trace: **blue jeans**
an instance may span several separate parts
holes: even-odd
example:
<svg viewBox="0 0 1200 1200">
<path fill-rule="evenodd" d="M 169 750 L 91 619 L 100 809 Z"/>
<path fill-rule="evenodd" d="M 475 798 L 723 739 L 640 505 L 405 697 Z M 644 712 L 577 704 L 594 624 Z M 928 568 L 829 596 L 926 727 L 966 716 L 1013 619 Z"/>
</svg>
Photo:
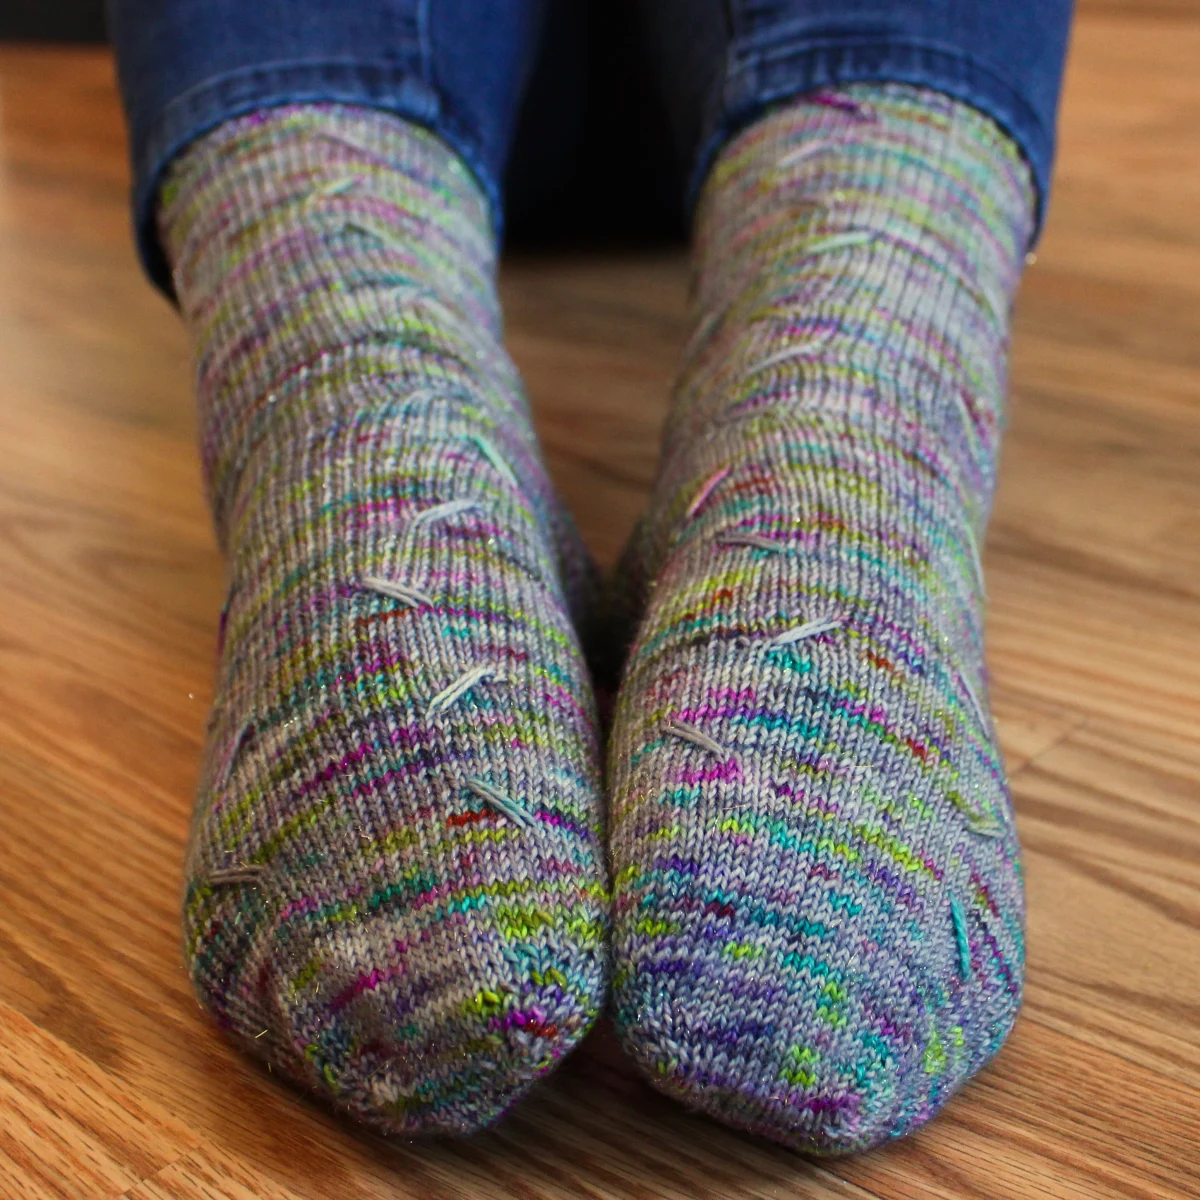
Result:
<svg viewBox="0 0 1200 1200">
<path fill-rule="evenodd" d="M 167 291 L 170 276 L 155 234 L 153 208 L 158 181 L 169 160 L 190 141 L 233 116 L 261 107 L 296 102 L 336 101 L 380 108 L 431 128 L 460 153 L 489 196 L 498 228 L 504 219 L 505 171 L 516 140 L 521 193 L 552 193 L 593 113 L 610 118 L 610 142 L 633 145 L 649 175 L 689 205 L 721 143 L 773 103 L 820 87 L 858 81 L 893 81 L 927 86 L 974 105 L 1002 126 L 1023 149 L 1038 187 L 1040 225 L 1052 167 L 1056 112 L 1071 15 L 1071 0 L 601 0 L 590 6 L 578 0 L 107 0 L 130 131 L 137 235 L 141 257 L 152 279 Z M 622 50 L 588 58 L 592 26 L 615 20 Z M 660 118 L 669 149 L 646 132 Z M 619 170 L 636 178 L 639 164 L 626 160 Z"/>
</svg>

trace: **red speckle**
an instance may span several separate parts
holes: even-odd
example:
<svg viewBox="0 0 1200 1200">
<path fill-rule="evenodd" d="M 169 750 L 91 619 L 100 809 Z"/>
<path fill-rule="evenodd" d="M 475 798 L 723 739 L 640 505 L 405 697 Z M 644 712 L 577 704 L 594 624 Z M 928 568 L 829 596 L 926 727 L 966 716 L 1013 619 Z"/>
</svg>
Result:
<svg viewBox="0 0 1200 1200">
<path fill-rule="evenodd" d="M 448 826 L 457 827 L 480 822 L 486 822 L 494 820 L 494 814 L 487 811 L 467 811 L 448 815 L 446 822 Z"/>
<path fill-rule="evenodd" d="M 911 738 L 906 738 L 906 743 L 916 758 L 924 762 L 928 756 L 928 750 L 925 746 Z"/>
<path fill-rule="evenodd" d="M 544 1023 L 533 1020 L 528 1020 L 521 1025 L 525 1032 L 532 1034 L 539 1037 L 552 1038 L 557 1036 L 559 1031 L 556 1025 L 552 1023 Z"/>
</svg>

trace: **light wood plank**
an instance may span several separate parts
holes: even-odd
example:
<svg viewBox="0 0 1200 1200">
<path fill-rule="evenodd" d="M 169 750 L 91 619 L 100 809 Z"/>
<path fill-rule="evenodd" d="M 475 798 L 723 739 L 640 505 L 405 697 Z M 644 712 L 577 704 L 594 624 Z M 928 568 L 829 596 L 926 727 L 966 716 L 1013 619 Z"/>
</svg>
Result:
<svg viewBox="0 0 1200 1200">
<path fill-rule="evenodd" d="M 1026 1006 L 1035 1019 L 1152 1069 L 1161 1076 L 1195 1086 L 1200 1077 L 1200 813 L 1196 788 L 1200 751 L 1195 742 L 1147 744 L 1119 728 L 1089 722 L 1023 771 L 1016 782 L 1029 882 L 1030 987 Z"/>
<path fill-rule="evenodd" d="M 204 1146 L 165 1167 L 154 1175 L 121 1195 L 120 1200 L 298 1200 L 297 1194 L 285 1188 L 239 1159 L 208 1146 Z"/>
<path fill-rule="evenodd" d="M 19 1200 L 54 1197 L 66 1200 L 91 1200 L 116 1194 L 192 1148 L 197 1142 L 185 1126 L 86 1059 L 7 1007 L 0 1004 L 0 1194 Z"/>
<path fill-rule="evenodd" d="M 195 1006 L 179 959 L 177 913 L 180 863 L 207 702 L 223 573 L 207 522 L 196 463 L 186 344 L 173 313 L 139 278 L 129 242 L 123 138 L 108 56 L 96 51 L 0 49 L 0 830 L 0 1195 L 158 1200 L 321 1200 L 490 1196 L 631 1198 L 1134 1198 L 1200 1196 L 1200 742 L 1200 88 L 1200 5 L 1188 0 L 1083 0 L 1064 105 L 1061 161 L 1049 228 L 1020 298 L 1014 348 L 1012 425 L 988 548 L 992 693 L 1028 855 L 1030 972 L 1025 1015 L 999 1060 L 920 1135 L 851 1162 L 811 1163 L 683 1112 L 637 1081 L 604 1029 L 508 1122 L 468 1143 L 385 1144 L 333 1118 L 233 1053 Z M 553 472 L 601 563 L 612 563 L 647 494 L 672 371 L 685 335 L 685 256 L 667 253 L 510 259 L 502 279 L 512 348 L 528 382 Z"/>
</svg>

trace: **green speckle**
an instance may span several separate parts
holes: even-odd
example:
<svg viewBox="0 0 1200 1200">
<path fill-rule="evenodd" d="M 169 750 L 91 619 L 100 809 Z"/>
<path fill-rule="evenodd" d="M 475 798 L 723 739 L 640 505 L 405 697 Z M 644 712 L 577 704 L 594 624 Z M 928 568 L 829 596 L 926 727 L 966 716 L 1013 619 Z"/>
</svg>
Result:
<svg viewBox="0 0 1200 1200">
<path fill-rule="evenodd" d="M 932 1075 L 941 1074 L 945 1069 L 947 1062 L 947 1056 L 941 1038 L 935 1030 L 923 1058 L 923 1066 L 926 1073 Z"/>
<path fill-rule="evenodd" d="M 737 960 L 760 957 L 763 953 L 762 947 L 749 943 L 739 943 L 730 941 L 726 944 L 723 951 L 726 955 Z"/>
<path fill-rule="evenodd" d="M 675 933 L 679 931 L 679 926 L 675 923 L 664 920 L 657 920 L 647 917 L 637 924 L 635 931 L 640 935 L 654 937 Z"/>
</svg>

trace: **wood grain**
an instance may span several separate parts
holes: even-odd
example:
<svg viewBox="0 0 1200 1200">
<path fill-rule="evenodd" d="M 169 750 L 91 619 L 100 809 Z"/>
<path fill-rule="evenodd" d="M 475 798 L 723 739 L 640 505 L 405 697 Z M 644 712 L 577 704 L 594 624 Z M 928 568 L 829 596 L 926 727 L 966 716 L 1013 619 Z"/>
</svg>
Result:
<svg viewBox="0 0 1200 1200">
<path fill-rule="evenodd" d="M 184 1125 L 142 1101 L 133 1090 L 4 1005 L 0 1009 L 0 1109 L 5 1115 L 0 1127 L 0 1183 L 6 1195 L 17 1193 L 68 1198 L 113 1195 L 194 1147 L 198 1139 Z"/>
<path fill-rule="evenodd" d="M 1060 165 L 1048 231 L 1021 295 L 1014 349 L 1012 425 L 987 555 L 994 698 L 1028 858 L 1030 973 L 1025 1014 L 999 1060 L 918 1136 L 850 1162 L 810 1163 L 681 1111 L 640 1084 L 604 1029 L 508 1122 L 466 1143 L 386 1144 L 331 1117 L 233 1053 L 198 1010 L 181 968 L 177 921 L 180 863 L 207 703 L 222 579 L 196 470 L 186 347 L 173 313 L 139 278 L 129 243 L 123 139 L 108 56 L 98 51 L 0 50 L 0 1112 L 0 1197 L 148 1200 L 317 1200 L 517 1196 L 523 1199 L 935 1198 L 1200 1198 L 1200 415 L 1200 6 L 1185 0 L 1083 0 L 1066 92 Z M 679 253 L 511 259 L 503 277 L 511 344 L 529 383 L 554 473 L 600 560 L 611 562 L 646 497 L 670 375 L 684 335 L 685 262 Z"/>
</svg>

